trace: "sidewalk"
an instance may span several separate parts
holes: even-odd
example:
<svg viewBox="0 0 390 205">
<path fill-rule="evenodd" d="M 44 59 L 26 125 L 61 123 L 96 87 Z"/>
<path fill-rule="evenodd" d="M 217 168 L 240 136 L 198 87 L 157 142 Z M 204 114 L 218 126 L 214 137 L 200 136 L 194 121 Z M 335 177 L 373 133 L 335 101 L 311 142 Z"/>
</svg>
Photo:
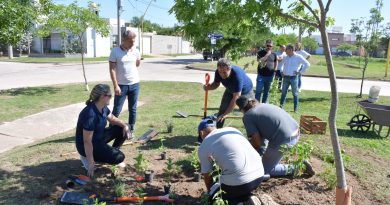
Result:
<svg viewBox="0 0 390 205">
<path fill-rule="evenodd" d="M 28 144 L 38 140 L 42 139 L 74 129 L 76 127 L 78 116 L 81 110 L 85 107 L 85 103 L 79 103 L 57 108 L 48 110 L 3 124 L 0 125 L 0 138 L 2 139 L 2 143 L 0 143 L 0 153 L 4 152 L 18 146 Z M 122 112 L 127 111 L 127 102 L 125 102 L 123 108 Z M 141 102 L 138 102 L 138 106 L 141 106 L 145 103 Z M 112 110 L 113 103 L 110 103 L 110 110 Z"/>
</svg>

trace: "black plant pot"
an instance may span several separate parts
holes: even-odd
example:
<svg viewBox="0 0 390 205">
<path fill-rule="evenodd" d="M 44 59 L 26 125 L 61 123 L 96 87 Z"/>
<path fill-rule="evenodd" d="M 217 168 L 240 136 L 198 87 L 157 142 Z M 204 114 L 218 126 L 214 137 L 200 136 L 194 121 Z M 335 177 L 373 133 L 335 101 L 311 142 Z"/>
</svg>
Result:
<svg viewBox="0 0 390 205">
<path fill-rule="evenodd" d="M 166 160 L 167 156 L 167 153 L 166 152 L 162 152 L 161 155 L 161 160 Z"/>
<path fill-rule="evenodd" d="M 150 170 L 148 170 L 144 172 L 145 181 L 150 183 L 153 182 L 154 175 L 154 171 Z"/>
<path fill-rule="evenodd" d="M 165 185 L 164 186 L 164 193 L 165 195 L 170 194 L 171 190 L 171 184 L 170 183 Z"/>
<path fill-rule="evenodd" d="M 197 172 L 194 173 L 194 178 L 195 182 L 200 182 L 202 178 L 202 177 L 201 173 Z"/>
</svg>

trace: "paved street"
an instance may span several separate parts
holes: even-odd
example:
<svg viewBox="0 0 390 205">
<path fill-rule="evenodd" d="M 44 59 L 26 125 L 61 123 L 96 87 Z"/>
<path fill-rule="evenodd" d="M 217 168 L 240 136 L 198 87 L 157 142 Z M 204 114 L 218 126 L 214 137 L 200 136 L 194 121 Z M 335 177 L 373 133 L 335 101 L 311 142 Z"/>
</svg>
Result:
<svg viewBox="0 0 390 205">
<path fill-rule="evenodd" d="M 47 63 L 43 64 L 23 63 L 0 62 L 0 90 L 5 89 L 33 86 L 37 86 L 57 84 L 83 82 L 82 69 L 80 64 L 57 64 Z M 192 63 L 203 61 L 200 55 L 194 56 L 185 56 L 174 58 L 156 58 L 146 59 L 142 62 L 140 74 L 142 80 L 165 81 L 203 82 L 205 71 L 191 70 L 186 69 L 185 66 Z M 86 70 L 88 81 L 110 81 L 108 70 L 108 63 L 95 63 L 86 65 Z M 330 91 L 329 79 L 324 78 L 303 77 L 303 90 L 307 90 Z M 360 88 L 360 80 L 338 79 L 338 92 L 358 93 Z M 371 85 L 378 85 L 382 87 L 380 95 L 385 96 L 390 96 L 390 82 L 369 81 L 365 81 L 363 91 L 367 94 Z M 250 75 L 254 82 L 256 75 Z"/>
</svg>

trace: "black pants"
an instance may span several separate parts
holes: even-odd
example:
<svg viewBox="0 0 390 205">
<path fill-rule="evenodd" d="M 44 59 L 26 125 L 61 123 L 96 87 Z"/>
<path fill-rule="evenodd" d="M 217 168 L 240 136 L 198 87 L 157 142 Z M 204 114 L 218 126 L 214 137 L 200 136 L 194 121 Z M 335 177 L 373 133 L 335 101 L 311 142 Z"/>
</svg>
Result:
<svg viewBox="0 0 390 205">
<path fill-rule="evenodd" d="M 219 116 L 225 112 L 229 106 L 230 103 L 233 97 L 233 95 L 230 91 L 226 90 L 225 91 L 222 98 L 218 113 L 218 117 Z M 225 120 L 217 122 L 217 128 L 222 128 L 224 124 Z M 251 98 L 255 98 L 253 96 L 253 92 L 248 92 L 250 93 L 248 93 L 244 95 Z"/>
<path fill-rule="evenodd" d="M 247 201 L 252 194 L 252 191 L 256 189 L 261 183 L 264 179 L 261 177 L 259 178 L 254 180 L 248 183 L 241 185 L 235 186 L 231 186 L 223 184 L 222 183 L 221 188 L 225 193 L 222 194 L 222 198 L 229 201 L 229 204 L 235 204 L 235 203 Z M 214 193 L 210 195 L 210 199 L 212 199 L 215 193 Z"/>
<path fill-rule="evenodd" d="M 125 156 L 119 149 L 126 139 L 123 135 L 123 128 L 115 125 L 105 129 L 104 134 L 104 142 L 100 143 L 97 143 L 93 144 L 93 154 L 95 162 L 105 163 L 112 164 L 118 164 L 124 161 L 125 157 Z M 84 156 L 86 156 L 85 154 L 85 150 L 79 150 L 79 153 Z M 112 147 L 106 143 L 112 142 L 110 141 L 115 140 Z"/>
</svg>

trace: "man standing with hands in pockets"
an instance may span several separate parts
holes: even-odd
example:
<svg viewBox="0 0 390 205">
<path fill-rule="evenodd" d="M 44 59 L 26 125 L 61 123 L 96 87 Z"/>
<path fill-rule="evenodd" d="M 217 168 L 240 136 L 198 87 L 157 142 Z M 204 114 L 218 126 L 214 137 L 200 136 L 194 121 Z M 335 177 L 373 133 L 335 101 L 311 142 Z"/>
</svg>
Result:
<svg viewBox="0 0 390 205">
<path fill-rule="evenodd" d="M 128 30 L 122 33 L 122 41 L 120 46 L 112 49 L 109 59 L 109 66 L 110 74 L 114 89 L 115 92 L 114 105 L 112 113 L 114 116 L 118 117 L 121 112 L 124 102 L 127 96 L 128 100 L 128 104 L 129 116 L 128 122 L 130 127 L 130 131 L 131 135 L 127 139 L 133 138 L 134 128 L 136 120 L 136 115 L 137 103 L 139 92 L 140 86 L 139 84 L 140 80 L 138 70 L 140 63 L 141 57 L 139 52 L 134 46 L 136 35 L 133 31 Z"/>
</svg>

